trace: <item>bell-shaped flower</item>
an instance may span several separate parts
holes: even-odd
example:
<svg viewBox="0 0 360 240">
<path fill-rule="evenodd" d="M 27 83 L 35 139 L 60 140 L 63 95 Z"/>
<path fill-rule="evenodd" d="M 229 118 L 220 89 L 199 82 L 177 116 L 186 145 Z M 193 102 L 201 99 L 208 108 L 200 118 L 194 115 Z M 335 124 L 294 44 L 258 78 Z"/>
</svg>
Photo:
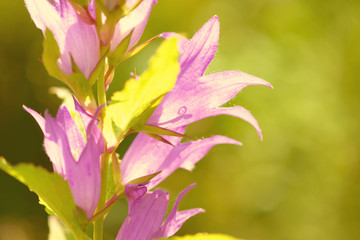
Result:
<svg viewBox="0 0 360 240">
<path fill-rule="evenodd" d="M 121 228 L 115 240 L 148 240 L 162 238 L 167 238 L 175 234 L 181 227 L 186 220 L 195 215 L 205 211 L 199 208 L 181 211 L 177 211 L 179 203 L 189 190 L 195 186 L 195 184 L 192 185 L 183 190 L 178 197 L 172 210 L 165 221 L 163 221 L 166 211 L 169 198 L 169 194 L 162 190 L 157 190 L 147 193 L 147 188 L 143 185 L 132 185 L 130 184 L 125 186 L 125 193 L 126 193 L 129 205 L 129 210 L 128 215 L 121 227 Z"/>
<path fill-rule="evenodd" d="M 179 60 L 181 69 L 176 83 L 173 89 L 167 93 L 148 120 L 146 124 L 172 130 L 183 134 L 187 125 L 204 118 L 224 114 L 242 119 L 250 123 L 256 129 L 261 139 L 261 131 L 255 118 L 243 107 L 237 106 L 226 108 L 221 106 L 230 100 L 244 88 L 249 85 L 265 85 L 271 87 L 269 83 L 256 77 L 237 71 L 229 71 L 204 75 L 206 69 L 215 55 L 217 49 L 219 36 L 219 20 L 215 15 L 195 34 L 191 40 L 182 39 L 179 46 L 180 56 Z M 136 178 L 161 171 L 158 175 L 151 180 L 148 186 L 149 190 L 178 168 L 191 170 L 198 161 L 216 144 L 242 144 L 234 140 L 221 136 L 217 136 L 193 142 L 180 143 L 181 138 L 164 136 L 173 146 L 164 143 L 151 138 L 144 134 L 139 133 L 124 156 L 120 166 L 124 184 Z M 162 36 L 167 37 L 174 34 L 167 33 Z"/>
<path fill-rule="evenodd" d="M 87 79 L 89 77 L 99 61 L 99 41 L 97 35 L 96 30 L 94 25 L 90 25 L 82 21 L 70 3 L 66 0 L 55 0 L 51 1 L 47 0 L 25 0 L 27 8 L 37 28 L 41 29 L 45 36 L 46 29 L 50 30 L 54 36 L 58 45 L 61 55 L 57 62 L 60 69 L 66 74 L 70 74 L 73 72 L 72 65 L 72 59 Z"/>
<path fill-rule="evenodd" d="M 73 73 L 72 60 L 88 80 L 99 61 L 99 38 L 94 24 L 95 22 L 95 1 L 91 0 L 86 10 L 91 21 L 83 21 L 84 19 L 73 7 L 67 0 L 25 0 L 27 8 L 37 28 L 41 29 L 44 34 L 48 28 L 51 31 L 58 45 L 60 52 L 60 57 L 57 63 L 62 72 L 69 74 Z M 138 0 L 126 0 L 126 6 L 131 9 L 134 5 L 136 8 L 127 15 L 119 20 L 115 27 L 114 34 L 110 44 L 111 51 L 114 51 L 121 42 L 126 37 L 132 32 L 131 38 L 128 47 L 130 50 L 138 42 L 147 23 L 152 7 L 158 0 L 144 0 L 137 6 Z"/>
<path fill-rule="evenodd" d="M 35 111 L 24 106 L 25 110 L 32 115 L 39 125 L 44 135 L 44 144 L 46 152 L 53 165 L 54 171 L 60 175 L 68 182 L 76 205 L 84 210 L 89 220 L 92 216 L 98 203 L 100 195 L 101 178 L 100 167 L 100 157 L 104 150 L 104 142 L 103 137 L 97 125 L 97 120 L 89 115 L 81 108 L 79 104 L 75 101 L 76 110 L 80 116 L 82 126 L 78 126 L 67 108 L 63 104 L 59 109 L 55 119 L 47 112 L 45 112 L 45 117 L 43 117 Z M 85 133 L 82 133 L 81 129 L 85 130 Z"/>
</svg>

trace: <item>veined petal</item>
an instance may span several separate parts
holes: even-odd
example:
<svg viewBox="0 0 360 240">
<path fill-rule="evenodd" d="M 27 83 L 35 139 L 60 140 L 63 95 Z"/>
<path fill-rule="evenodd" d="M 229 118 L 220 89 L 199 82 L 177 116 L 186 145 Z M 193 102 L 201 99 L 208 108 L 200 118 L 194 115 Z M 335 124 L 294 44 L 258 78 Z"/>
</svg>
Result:
<svg viewBox="0 0 360 240">
<path fill-rule="evenodd" d="M 24 105 L 23 106 L 23 107 L 36 121 L 40 127 L 43 133 L 44 135 L 45 133 L 45 120 L 40 114 L 33 110 L 29 108 Z"/>
<path fill-rule="evenodd" d="M 100 194 L 101 182 L 100 161 L 100 157 L 104 150 L 104 143 L 102 137 L 100 139 L 96 139 L 92 134 L 94 132 L 93 128 L 98 129 L 96 119 L 92 119 L 94 120 L 89 124 L 87 131 L 87 143 L 80 156 L 79 161 L 75 162 L 71 162 L 70 169 L 71 171 L 67 172 L 67 178 L 74 197 L 75 203 L 84 210 L 89 220 L 91 218 L 97 206 L 99 200 Z"/>
<path fill-rule="evenodd" d="M 74 154 L 79 153 L 76 158 L 78 158 L 81 152 L 85 146 L 85 142 L 83 137 L 80 131 L 73 118 L 68 110 L 65 106 L 66 105 L 62 105 L 59 109 L 56 116 L 56 121 L 62 126 L 66 133 L 72 153 Z"/>
<path fill-rule="evenodd" d="M 144 176 L 149 175 L 158 171 L 160 166 L 162 162 L 166 156 L 170 152 L 173 147 L 169 145 L 154 139 L 140 132 L 133 141 L 130 146 L 120 164 L 122 179 L 122 183 L 125 184 L 136 178 Z"/>
<path fill-rule="evenodd" d="M 141 4 L 128 15 L 120 20 L 116 26 L 115 29 L 113 38 L 110 44 L 111 46 L 111 51 L 114 51 L 115 49 L 128 34 L 133 30 L 133 31 L 128 48 L 128 50 L 135 46 L 139 40 L 143 32 L 146 25 L 152 9 L 153 5 L 157 3 L 157 0 L 143 0 Z M 135 1 L 126 1 L 130 4 Z"/>
<path fill-rule="evenodd" d="M 79 20 L 73 24 L 67 29 L 65 41 L 64 52 L 61 58 L 61 64 L 63 64 L 65 69 L 70 69 L 71 71 L 66 74 L 70 74 L 72 72 L 71 61 L 71 57 L 80 70 L 84 74 L 86 78 L 90 78 L 89 77 L 96 66 L 99 60 L 99 43 L 95 27 L 94 25 L 89 25 Z"/>
<path fill-rule="evenodd" d="M 53 5 L 47 0 L 25 0 L 25 3 L 33 21 L 34 21 L 36 27 L 40 29 L 45 33 L 46 28 L 49 28 L 49 26 L 53 26 L 55 29 L 51 29 L 57 32 L 61 32 L 63 31 L 61 23 L 61 18 L 59 13 Z M 58 26 L 58 29 L 55 28 Z"/>
<path fill-rule="evenodd" d="M 166 157 L 162 159 L 161 164 L 159 167 L 158 171 L 162 171 L 150 181 L 147 188 L 151 189 L 157 185 L 175 171 L 179 168 L 182 168 L 190 171 L 194 168 L 195 164 L 203 158 L 213 146 L 220 144 L 231 144 L 242 145 L 241 143 L 235 140 L 222 136 L 214 136 L 209 138 L 191 142 L 185 143 L 180 144 L 174 147 L 171 151 Z"/>
<path fill-rule="evenodd" d="M 186 210 L 178 212 L 178 206 L 183 197 L 187 194 L 187 192 L 193 188 L 196 184 L 192 184 L 181 192 L 176 201 L 172 210 L 165 221 L 162 225 L 158 232 L 155 234 L 154 238 L 167 238 L 173 236 L 182 226 L 185 221 L 196 214 L 204 212 L 204 210 L 200 208 Z"/>
<path fill-rule="evenodd" d="M 61 54 L 60 58 L 58 60 L 58 67 L 66 74 L 70 74 L 73 72 L 71 59 L 73 59 L 76 64 L 87 79 L 95 67 L 99 59 L 99 51 L 98 40 L 95 28 L 93 25 L 88 25 L 81 20 L 77 15 L 71 4 L 64 0 L 54 0 L 52 5 L 48 0 L 25 0 L 26 5 L 31 16 L 37 27 L 45 33 L 46 29 L 48 29 L 52 32 L 57 43 Z"/>
<path fill-rule="evenodd" d="M 123 223 L 119 232 L 115 240 L 151 240 L 160 227 L 165 215 L 168 201 L 169 197 L 167 192 L 161 190 L 157 190 L 153 192 L 139 197 L 130 203 L 128 216 Z"/>
<path fill-rule="evenodd" d="M 55 120 L 47 111 L 44 118 L 39 114 L 28 108 L 24 107 L 35 119 L 40 126 L 44 134 L 44 144 L 46 152 L 50 160 L 53 164 L 54 171 L 61 175 L 68 182 L 76 204 L 84 210 L 89 220 L 92 217 L 98 202 L 100 194 L 100 156 L 104 150 L 104 142 L 101 133 L 97 126 L 97 120 L 93 117 L 86 130 L 87 141 L 85 145 L 80 132 L 66 107 L 61 106 Z M 82 149 L 75 149 L 77 153 L 81 153 L 77 162 L 74 156 L 71 147 L 82 147 Z"/>
<path fill-rule="evenodd" d="M 163 160 L 171 151 L 174 147 L 170 145 L 154 139 L 142 133 L 139 133 L 131 144 L 124 157 L 120 165 L 122 176 L 122 183 L 125 184 L 136 178 L 152 174 L 158 172 Z M 180 137 L 163 136 L 167 141 L 171 142 L 174 146 L 180 143 L 181 139 Z M 179 129 L 175 131 L 182 134 L 185 128 Z"/>
<path fill-rule="evenodd" d="M 149 190 L 153 188 L 177 169 L 182 168 L 189 170 L 192 170 L 195 164 L 214 146 L 218 144 L 233 144 L 242 145 L 238 141 L 222 136 L 216 136 L 209 138 L 192 142 L 178 144 L 174 147 L 149 137 L 144 134 L 139 133 L 126 153 L 120 165 L 121 169 L 123 185 L 124 184 L 139 177 L 151 174 L 160 171 L 162 171 L 151 180 L 148 185 Z"/>
<path fill-rule="evenodd" d="M 53 163 L 54 171 L 61 175 L 67 181 L 68 163 L 72 161 L 76 162 L 72 154 L 68 139 L 65 130 L 62 125 L 57 122 L 48 112 L 45 112 L 45 125 L 44 144 L 46 152 L 49 157 L 50 161 Z"/>
<path fill-rule="evenodd" d="M 186 85 L 191 88 L 198 83 L 193 83 L 193 80 L 203 75 L 204 72 L 212 60 L 217 50 L 219 35 L 219 30 L 220 26 L 219 21 L 217 16 L 215 16 L 206 23 L 203 26 L 193 37 L 193 38 L 186 43 L 180 49 L 180 57 L 179 62 L 181 66 L 181 71 L 178 77 L 179 81 L 184 85 Z M 182 48 L 185 51 L 181 52 Z"/>
<path fill-rule="evenodd" d="M 178 212 L 178 206 L 183 197 L 186 195 L 189 190 L 195 186 L 195 184 L 193 184 L 180 193 L 172 210 L 166 220 L 163 222 L 169 198 L 168 193 L 162 190 L 155 190 L 154 192 L 145 194 L 148 190 L 142 185 L 126 185 L 125 190 L 129 203 L 129 212 L 115 240 L 148 240 L 171 236 L 177 232 L 185 221 L 191 217 L 203 211 L 202 209 L 192 209 Z"/>
<path fill-rule="evenodd" d="M 54 171 L 60 175 L 64 177 L 66 172 L 65 163 L 64 157 L 71 158 L 73 159 L 66 135 L 62 126 L 57 123 L 51 116 L 51 115 L 46 112 L 44 118 L 39 114 L 35 111 L 25 106 L 23 106 L 26 111 L 34 117 L 43 132 L 44 136 L 44 145 L 46 152 L 50 159 L 53 165 Z"/>
<path fill-rule="evenodd" d="M 221 111 L 216 114 L 216 108 L 224 104 L 230 100 L 245 87 L 251 85 L 266 85 L 270 87 L 272 86 L 262 79 L 237 71 L 229 71 L 203 76 L 193 81 L 197 83 L 191 89 L 180 79 L 177 81 L 174 89 L 165 96 L 148 121 L 148 124 L 155 125 L 170 129 L 187 125 L 206 117 L 219 115 Z M 258 126 L 254 125 L 258 129 Z"/>
<path fill-rule="evenodd" d="M 66 0 L 52 0 L 53 4 L 53 5 L 59 14 L 63 21 L 63 23 L 67 26 L 69 26 L 78 20 L 77 15 L 74 9 L 70 3 Z"/>
</svg>

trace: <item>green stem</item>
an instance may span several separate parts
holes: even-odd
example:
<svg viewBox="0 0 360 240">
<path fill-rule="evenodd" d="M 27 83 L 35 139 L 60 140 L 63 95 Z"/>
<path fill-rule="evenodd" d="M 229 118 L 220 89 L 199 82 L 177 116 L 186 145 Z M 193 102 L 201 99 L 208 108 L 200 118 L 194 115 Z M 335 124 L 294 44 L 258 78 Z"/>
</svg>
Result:
<svg viewBox="0 0 360 240">
<path fill-rule="evenodd" d="M 98 212 L 104 209 L 105 205 L 106 197 L 107 179 L 108 171 L 108 163 L 110 155 L 110 154 L 106 152 L 102 155 L 101 162 L 101 188 L 100 197 L 96 212 Z M 103 223 L 104 217 L 97 219 L 94 223 L 93 239 L 96 240 L 102 240 L 103 238 Z"/>
<path fill-rule="evenodd" d="M 103 122 L 103 118 L 104 118 L 107 106 L 106 104 L 107 100 L 106 101 L 105 83 L 104 74 L 100 73 L 100 75 L 97 81 L 97 85 L 98 101 L 98 106 L 104 105 L 101 111 L 100 117 L 101 125 Z"/>
<path fill-rule="evenodd" d="M 108 163 L 110 155 L 107 151 L 107 146 L 105 138 L 105 146 L 104 153 L 101 158 L 101 186 L 99 202 L 96 211 L 96 213 L 100 211 L 105 208 L 106 195 L 107 183 L 108 167 Z M 103 65 L 101 71 L 97 80 L 97 84 L 98 106 L 103 105 L 99 118 L 100 118 L 100 123 L 102 126 L 106 110 L 106 102 L 105 79 L 105 65 Z M 101 38 L 100 36 L 101 26 L 102 28 L 101 11 L 96 4 L 96 27 L 99 39 L 100 47 L 99 52 L 100 50 L 100 56 L 104 55 L 107 49 L 102 44 L 100 40 Z M 103 224 L 104 218 L 102 217 L 94 220 L 93 239 L 96 240 L 103 240 Z"/>
</svg>

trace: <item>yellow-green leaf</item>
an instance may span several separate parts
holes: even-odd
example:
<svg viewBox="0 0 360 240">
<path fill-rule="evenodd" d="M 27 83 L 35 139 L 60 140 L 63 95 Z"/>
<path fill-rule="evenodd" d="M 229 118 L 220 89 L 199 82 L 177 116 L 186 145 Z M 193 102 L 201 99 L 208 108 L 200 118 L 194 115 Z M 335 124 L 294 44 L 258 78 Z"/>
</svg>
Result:
<svg viewBox="0 0 360 240">
<path fill-rule="evenodd" d="M 111 99 L 113 103 L 108 106 L 104 121 L 104 130 L 103 132 L 109 147 L 116 147 L 134 124 L 138 122 L 145 123 L 155 107 L 159 104 L 163 96 L 172 89 L 176 81 L 180 68 L 178 61 L 179 54 L 177 48 L 177 39 L 173 38 L 174 39 L 165 40 L 158 49 L 155 55 L 150 59 L 150 68 L 141 75 L 138 79 L 132 78 L 127 81 L 123 90 L 114 93 Z"/>
<path fill-rule="evenodd" d="M 19 181 L 26 185 L 29 189 L 37 194 L 39 198 L 39 203 L 45 206 L 46 210 L 52 214 L 56 215 L 65 224 L 66 224 L 73 234 L 75 238 L 80 240 L 89 239 L 86 234 L 82 231 L 75 214 L 75 204 L 68 183 L 59 175 L 55 173 L 51 173 L 41 167 L 37 167 L 31 164 L 19 164 L 16 166 L 12 167 L 4 158 L 0 157 L 0 169 L 7 173 Z"/>
</svg>

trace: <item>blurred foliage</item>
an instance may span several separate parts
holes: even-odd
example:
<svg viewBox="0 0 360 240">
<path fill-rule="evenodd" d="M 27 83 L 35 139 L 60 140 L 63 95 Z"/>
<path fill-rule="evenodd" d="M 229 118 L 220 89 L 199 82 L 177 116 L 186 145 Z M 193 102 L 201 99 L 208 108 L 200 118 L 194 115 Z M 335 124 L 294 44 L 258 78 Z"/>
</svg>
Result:
<svg viewBox="0 0 360 240">
<path fill-rule="evenodd" d="M 207 73 L 228 70 L 240 70 L 265 79 L 275 86 L 273 90 L 258 86 L 249 86 L 228 104 L 244 106 L 254 114 L 263 130 L 264 140 L 260 141 L 251 126 L 237 119 L 223 116 L 203 120 L 190 126 L 187 133 L 199 138 L 217 134 L 222 134 L 244 142 L 244 147 L 225 145 L 216 147 L 200 162 L 192 173 L 179 170 L 160 186 L 171 192 L 172 204 L 180 191 L 193 182 L 197 182 L 197 187 L 186 196 L 181 205 L 182 209 L 197 207 L 206 208 L 206 212 L 188 221 L 180 231 L 179 235 L 192 234 L 198 232 L 220 232 L 246 239 L 287 240 L 313 240 L 360 239 L 360 125 L 360 65 L 360 0 L 341 1 L 333 0 L 199 0 L 195 1 L 161 0 L 154 8 L 143 37 L 143 41 L 161 32 L 169 31 L 184 32 L 190 37 L 211 17 L 217 13 L 221 23 L 221 30 L 219 50 Z M 47 92 L 51 85 L 63 86 L 59 82 L 49 77 L 40 61 L 42 50 L 42 35 L 32 22 L 22 0 L 10 1 L 0 1 L 0 110 L 1 114 L 0 135 L 0 153 L 11 162 L 31 162 L 51 168 L 42 146 L 42 133 L 30 116 L 21 107 L 22 103 L 42 113 L 47 108 L 54 114 L 60 102 Z M 47 216 L 33 193 L 4 173 L 0 171 L 0 239 L 47 239 Z M 141 73 L 147 65 L 147 60 L 155 50 L 158 40 L 133 59 L 127 61 L 119 67 L 112 87 L 120 89 L 134 67 Z M 106 222 L 109 239 L 116 234 L 126 214 L 126 201 L 120 201 Z"/>
</svg>

